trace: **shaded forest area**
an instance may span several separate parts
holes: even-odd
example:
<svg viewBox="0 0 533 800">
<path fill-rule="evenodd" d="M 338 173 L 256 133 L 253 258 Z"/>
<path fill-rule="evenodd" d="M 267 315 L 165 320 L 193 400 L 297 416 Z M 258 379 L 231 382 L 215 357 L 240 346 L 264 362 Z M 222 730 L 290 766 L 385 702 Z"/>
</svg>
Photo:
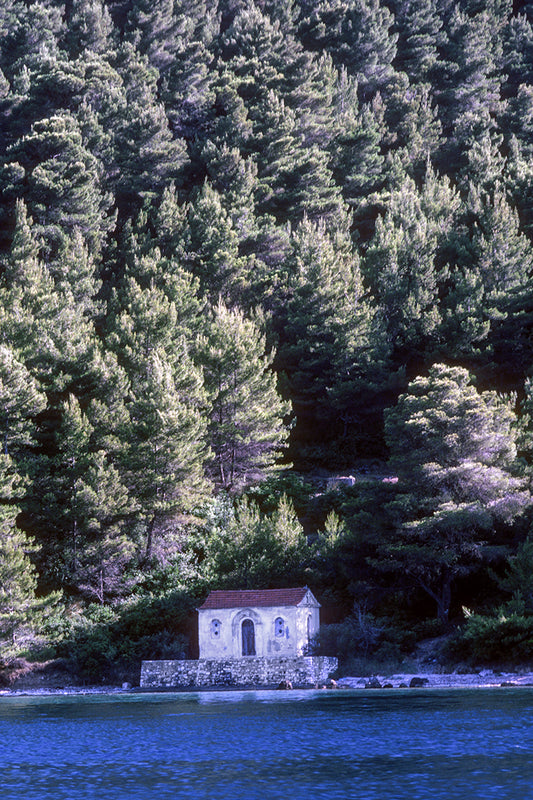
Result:
<svg viewBox="0 0 533 800">
<path fill-rule="evenodd" d="M 90 678 L 146 657 L 178 656 L 187 653 L 187 615 L 210 588 L 308 584 L 338 618 L 317 644 L 344 657 L 401 658 L 421 638 L 459 628 L 453 646 L 462 659 L 508 660 L 530 658 L 533 646 L 532 433 L 533 389 L 533 3 L 487 0 L 2 0 L 0 21 L 0 655 L 62 656 Z M 327 486 L 322 477 L 352 473 L 351 485 Z"/>
</svg>

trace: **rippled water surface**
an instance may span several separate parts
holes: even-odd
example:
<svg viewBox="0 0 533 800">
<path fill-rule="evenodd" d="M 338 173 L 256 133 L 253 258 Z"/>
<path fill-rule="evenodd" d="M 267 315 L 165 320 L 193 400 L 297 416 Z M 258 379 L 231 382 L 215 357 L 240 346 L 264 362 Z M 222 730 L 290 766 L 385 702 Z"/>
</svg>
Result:
<svg viewBox="0 0 533 800">
<path fill-rule="evenodd" d="M 315 800 L 349 798 L 365 800 L 441 800 L 465 799 L 533 800 L 533 689 L 445 690 L 302 692 L 241 692 L 184 694 L 0 697 L 0 800 L 178 800 L 185 798 L 228 800 Z"/>
</svg>

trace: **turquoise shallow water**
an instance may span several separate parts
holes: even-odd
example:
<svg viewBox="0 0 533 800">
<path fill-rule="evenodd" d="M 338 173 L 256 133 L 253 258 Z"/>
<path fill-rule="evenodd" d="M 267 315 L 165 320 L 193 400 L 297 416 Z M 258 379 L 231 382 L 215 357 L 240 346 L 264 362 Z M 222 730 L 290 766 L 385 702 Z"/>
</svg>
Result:
<svg viewBox="0 0 533 800">
<path fill-rule="evenodd" d="M 468 799 L 533 800 L 533 689 L 507 689 L 307 692 L 238 692 L 187 694 L 52 696 L 0 696 L 0 800 L 179 800 L 189 798 L 220 800 L 404 800 Z"/>
</svg>

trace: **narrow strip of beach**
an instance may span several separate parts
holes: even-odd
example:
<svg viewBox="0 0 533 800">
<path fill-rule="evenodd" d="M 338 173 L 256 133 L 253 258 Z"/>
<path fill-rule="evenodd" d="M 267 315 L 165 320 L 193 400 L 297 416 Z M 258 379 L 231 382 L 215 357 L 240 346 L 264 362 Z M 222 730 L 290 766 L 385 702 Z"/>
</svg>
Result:
<svg viewBox="0 0 533 800">
<path fill-rule="evenodd" d="M 338 688 L 351 689 L 410 688 L 481 688 L 517 686 L 533 686 L 533 672 L 510 672 L 485 669 L 478 672 L 468 673 L 428 673 L 424 672 L 412 673 L 399 673 L 391 675 L 355 676 L 348 676 L 340 678 L 335 682 Z"/>
</svg>

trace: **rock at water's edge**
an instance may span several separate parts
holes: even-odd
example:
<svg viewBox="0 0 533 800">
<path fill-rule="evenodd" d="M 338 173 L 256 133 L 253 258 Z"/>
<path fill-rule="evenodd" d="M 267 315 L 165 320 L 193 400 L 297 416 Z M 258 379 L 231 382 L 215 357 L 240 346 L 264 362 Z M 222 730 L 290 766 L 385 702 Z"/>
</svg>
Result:
<svg viewBox="0 0 533 800">
<path fill-rule="evenodd" d="M 410 688 L 418 688 L 426 686 L 429 682 L 428 678 L 424 678 L 416 676 L 411 679 L 409 685 Z"/>
</svg>

